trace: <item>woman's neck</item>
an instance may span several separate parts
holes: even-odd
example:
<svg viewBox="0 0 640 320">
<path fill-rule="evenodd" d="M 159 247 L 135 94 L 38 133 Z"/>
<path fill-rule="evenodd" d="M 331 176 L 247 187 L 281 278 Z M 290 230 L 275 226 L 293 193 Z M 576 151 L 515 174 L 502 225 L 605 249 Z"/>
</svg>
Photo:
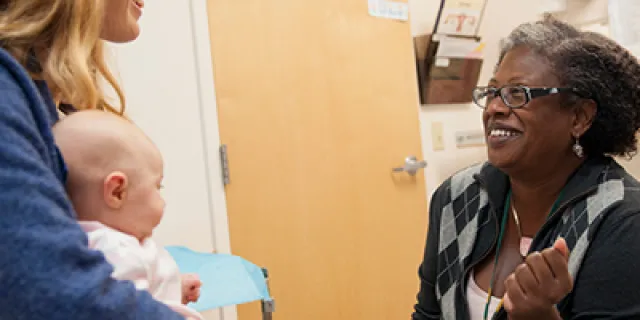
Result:
<svg viewBox="0 0 640 320">
<path fill-rule="evenodd" d="M 575 158 L 569 161 L 563 161 L 562 165 L 554 166 L 546 172 L 539 172 L 542 170 L 537 170 L 537 172 L 528 171 L 529 174 L 523 175 L 514 174 L 510 176 L 512 195 L 512 203 L 517 209 L 518 214 L 523 226 L 530 225 L 541 225 L 546 219 L 554 204 L 558 199 L 562 190 L 570 177 L 578 167 L 582 164 L 583 160 Z"/>
</svg>

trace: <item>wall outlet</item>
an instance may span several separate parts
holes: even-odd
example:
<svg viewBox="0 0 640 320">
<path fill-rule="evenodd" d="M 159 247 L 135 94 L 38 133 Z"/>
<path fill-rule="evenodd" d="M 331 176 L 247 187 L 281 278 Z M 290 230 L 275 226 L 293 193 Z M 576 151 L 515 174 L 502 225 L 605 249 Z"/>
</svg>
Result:
<svg viewBox="0 0 640 320">
<path fill-rule="evenodd" d="M 433 150 L 436 151 L 440 151 L 445 149 L 444 140 L 443 123 L 441 122 L 433 122 L 431 127 L 432 131 L 432 140 Z"/>
</svg>

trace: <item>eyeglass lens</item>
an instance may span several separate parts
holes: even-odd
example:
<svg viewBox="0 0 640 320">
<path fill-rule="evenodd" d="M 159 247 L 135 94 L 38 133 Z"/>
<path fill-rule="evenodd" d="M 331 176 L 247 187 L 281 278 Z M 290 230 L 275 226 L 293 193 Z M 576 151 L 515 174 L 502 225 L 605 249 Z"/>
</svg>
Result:
<svg viewBox="0 0 640 320">
<path fill-rule="evenodd" d="M 497 88 L 477 88 L 473 93 L 473 99 L 481 108 L 486 108 L 490 102 L 497 97 L 501 96 L 505 104 L 510 107 L 520 107 L 527 103 L 527 96 L 526 91 L 523 87 L 519 87 L 504 87 L 499 89 L 499 94 Z"/>
</svg>

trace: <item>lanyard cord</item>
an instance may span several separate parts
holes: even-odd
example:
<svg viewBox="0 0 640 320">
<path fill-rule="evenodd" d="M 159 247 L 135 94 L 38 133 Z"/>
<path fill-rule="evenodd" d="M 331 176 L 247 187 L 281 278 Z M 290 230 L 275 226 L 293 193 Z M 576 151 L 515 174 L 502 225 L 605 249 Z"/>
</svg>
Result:
<svg viewBox="0 0 640 320">
<path fill-rule="evenodd" d="M 492 296 L 493 287 L 495 279 L 499 256 L 502 245 L 506 227 L 506 224 L 508 220 L 508 215 L 511 202 L 512 195 L 512 191 L 513 190 L 509 189 L 505 201 L 502 220 L 498 237 L 498 240 L 492 273 L 489 288 L 487 295 L 487 300 L 485 306 L 483 319 L 486 320 L 488 319 L 488 312 L 490 303 Z M 550 211 L 547 218 L 551 216 L 555 212 L 558 207 L 560 203 L 564 189 L 562 189 L 559 194 Z M 496 313 L 502 306 L 502 299 L 496 310 Z"/>
</svg>

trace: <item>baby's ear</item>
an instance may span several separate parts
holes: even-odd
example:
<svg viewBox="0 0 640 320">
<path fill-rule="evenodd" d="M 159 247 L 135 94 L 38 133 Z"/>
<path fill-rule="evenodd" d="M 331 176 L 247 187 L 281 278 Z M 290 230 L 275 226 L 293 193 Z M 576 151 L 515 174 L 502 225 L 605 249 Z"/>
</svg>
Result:
<svg viewBox="0 0 640 320">
<path fill-rule="evenodd" d="M 105 178 L 103 186 L 103 195 L 105 203 L 112 209 L 120 209 L 123 205 L 127 197 L 128 193 L 128 177 L 122 172 L 117 171 L 111 173 Z"/>
</svg>

